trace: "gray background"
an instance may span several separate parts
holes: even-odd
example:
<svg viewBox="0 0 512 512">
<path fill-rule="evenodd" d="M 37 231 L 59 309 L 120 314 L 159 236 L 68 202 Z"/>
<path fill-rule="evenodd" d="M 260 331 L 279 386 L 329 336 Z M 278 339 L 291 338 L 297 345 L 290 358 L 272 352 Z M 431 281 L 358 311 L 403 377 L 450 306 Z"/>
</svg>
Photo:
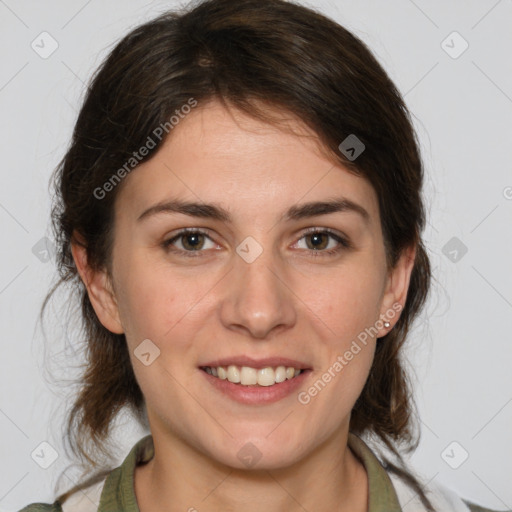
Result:
<svg viewBox="0 0 512 512">
<path fill-rule="evenodd" d="M 421 444 L 409 460 L 420 473 L 452 488 L 462 496 L 497 509 L 512 508 L 512 378 L 510 368 L 512 349 L 510 330 L 512 315 L 512 166 L 509 155 L 512 144 L 512 0 L 450 1 L 393 0 L 386 1 L 317 1 L 313 5 L 351 29 L 368 44 L 398 86 L 414 116 L 428 176 L 425 190 L 429 206 L 429 224 L 425 234 L 436 278 L 429 304 L 409 341 L 408 354 L 421 422 Z M 70 402 L 66 395 L 73 390 L 71 382 L 51 380 L 50 370 L 58 371 L 57 378 L 74 375 L 68 368 L 76 349 L 73 333 L 57 303 L 50 311 L 46 345 L 37 319 L 41 301 L 54 276 L 55 266 L 45 253 L 43 237 L 50 236 L 48 178 L 67 148 L 85 83 L 115 42 L 132 27 L 177 4 L 170 1 L 56 1 L 0 0 L 0 67 L 1 148 L 0 225 L 2 238 L 0 257 L 0 324 L 2 328 L 0 383 L 0 510 L 12 511 L 34 501 L 51 501 L 57 476 L 69 463 L 62 442 L 62 414 Z M 144 433 L 125 417 L 118 422 L 118 462 Z M 45 59 L 39 55 L 53 44 L 44 30 L 59 44 L 57 50 Z M 41 442 L 48 442 L 60 455 L 47 470 L 39 466 L 51 461 L 52 450 Z M 74 481 L 71 469 L 61 484 L 66 488 Z"/>
</svg>

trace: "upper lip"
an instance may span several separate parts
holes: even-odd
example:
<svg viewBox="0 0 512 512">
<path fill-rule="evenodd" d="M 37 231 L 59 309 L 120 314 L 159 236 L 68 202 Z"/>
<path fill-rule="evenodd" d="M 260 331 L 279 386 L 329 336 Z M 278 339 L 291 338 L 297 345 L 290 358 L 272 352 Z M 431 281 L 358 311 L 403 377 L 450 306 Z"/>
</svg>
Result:
<svg viewBox="0 0 512 512">
<path fill-rule="evenodd" d="M 277 366 L 293 367 L 297 369 L 311 369 L 308 364 L 293 359 L 275 356 L 276 357 L 268 357 L 259 359 L 255 359 L 245 356 L 231 356 L 219 359 L 218 359 L 199 365 L 201 367 L 217 367 L 221 366 L 226 367 L 230 365 L 251 367 L 256 369 L 260 369 L 268 367 L 279 367 Z"/>
</svg>

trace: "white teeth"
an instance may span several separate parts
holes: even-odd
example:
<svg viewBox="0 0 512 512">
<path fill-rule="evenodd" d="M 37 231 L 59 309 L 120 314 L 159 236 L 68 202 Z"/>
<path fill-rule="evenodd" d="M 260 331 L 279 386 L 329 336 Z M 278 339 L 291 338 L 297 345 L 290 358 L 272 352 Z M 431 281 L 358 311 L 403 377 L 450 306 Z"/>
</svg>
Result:
<svg viewBox="0 0 512 512">
<path fill-rule="evenodd" d="M 263 386 L 270 386 L 276 383 L 275 372 L 272 368 L 269 367 L 258 370 L 257 375 L 257 381 L 258 385 Z"/>
<path fill-rule="evenodd" d="M 275 371 L 275 379 L 276 383 L 284 382 L 286 379 L 286 368 L 283 366 L 278 366 Z"/>
<path fill-rule="evenodd" d="M 258 373 L 256 369 L 245 366 L 241 368 L 240 377 L 240 383 L 243 385 L 254 385 L 258 383 Z"/>
<path fill-rule="evenodd" d="M 214 376 L 222 380 L 227 380 L 230 382 L 247 386 L 254 385 L 265 386 L 271 386 L 277 383 L 280 383 L 293 378 L 301 374 L 302 370 L 291 367 L 279 366 L 275 368 L 269 367 L 258 369 L 245 366 L 239 367 L 235 365 L 230 365 L 226 368 L 221 366 L 215 367 L 204 367 L 205 371 L 209 374 Z"/>
<path fill-rule="evenodd" d="M 240 373 L 239 368 L 233 365 L 229 365 L 227 371 L 227 380 L 228 380 L 233 383 L 240 383 L 241 379 L 240 378 Z"/>
</svg>

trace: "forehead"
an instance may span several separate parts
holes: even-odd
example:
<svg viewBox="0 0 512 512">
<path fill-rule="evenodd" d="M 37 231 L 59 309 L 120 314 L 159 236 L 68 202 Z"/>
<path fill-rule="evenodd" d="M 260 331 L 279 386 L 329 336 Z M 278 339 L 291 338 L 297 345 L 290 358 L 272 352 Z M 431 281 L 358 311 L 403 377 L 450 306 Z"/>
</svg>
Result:
<svg viewBox="0 0 512 512">
<path fill-rule="evenodd" d="M 223 203 L 228 210 L 242 207 L 247 215 L 252 216 L 279 210 L 294 203 L 318 200 L 323 200 L 328 196 L 342 196 L 359 203 L 373 216 L 378 216 L 376 195 L 370 183 L 334 161 L 320 142 L 318 136 L 300 121 L 284 113 L 274 111 L 272 115 L 281 115 L 279 126 L 263 122 L 234 109 L 228 110 L 216 101 L 197 107 L 179 121 L 154 157 L 136 168 L 127 178 L 123 192 L 124 200 L 140 210 L 152 202 L 162 201 L 171 196 L 178 196 L 197 201 Z"/>
</svg>

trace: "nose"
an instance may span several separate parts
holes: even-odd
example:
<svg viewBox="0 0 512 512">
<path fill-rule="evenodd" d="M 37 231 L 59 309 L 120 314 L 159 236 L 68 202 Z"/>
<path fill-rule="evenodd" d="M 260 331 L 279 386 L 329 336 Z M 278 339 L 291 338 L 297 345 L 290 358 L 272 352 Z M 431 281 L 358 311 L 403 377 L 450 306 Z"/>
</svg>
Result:
<svg viewBox="0 0 512 512">
<path fill-rule="evenodd" d="M 264 250 L 262 254 L 255 260 L 249 263 L 237 254 L 234 259 L 234 267 L 229 274 L 225 295 L 221 305 L 220 313 L 221 321 L 226 328 L 246 333 L 254 338 L 261 339 L 267 338 L 276 332 L 288 329 L 296 323 L 296 309 L 294 303 L 294 295 L 291 289 L 291 283 L 287 280 L 286 271 L 280 263 L 278 258 L 274 258 L 271 250 Z"/>
</svg>

